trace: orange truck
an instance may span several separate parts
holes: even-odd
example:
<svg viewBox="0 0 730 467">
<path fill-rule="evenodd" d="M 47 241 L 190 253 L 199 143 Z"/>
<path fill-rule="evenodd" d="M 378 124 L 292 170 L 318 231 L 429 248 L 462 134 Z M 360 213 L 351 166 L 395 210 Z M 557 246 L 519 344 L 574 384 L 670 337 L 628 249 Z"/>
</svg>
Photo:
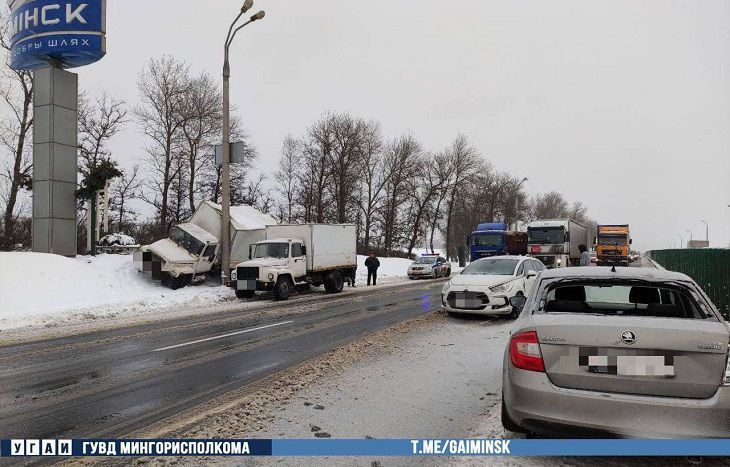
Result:
<svg viewBox="0 0 730 467">
<path fill-rule="evenodd" d="M 632 242 L 630 235 L 629 225 L 626 224 L 622 225 L 599 225 L 597 228 L 597 236 L 595 242 L 595 247 L 598 266 L 607 265 L 629 266 L 630 258 L 630 246 Z"/>
</svg>

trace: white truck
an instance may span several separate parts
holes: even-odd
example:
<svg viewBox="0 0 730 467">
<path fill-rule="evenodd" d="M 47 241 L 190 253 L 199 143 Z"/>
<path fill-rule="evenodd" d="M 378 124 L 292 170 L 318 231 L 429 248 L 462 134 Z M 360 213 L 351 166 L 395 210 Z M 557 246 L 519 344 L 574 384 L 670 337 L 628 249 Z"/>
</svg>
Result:
<svg viewBox="0 0 730 467">
<path fill-rule="evenodd" d="M 569 219 L 556 219 L 554 220 L 539 220 L 531 222 L 528 226 L 528 253 L 541 261 L 549 268 L 575 266 L 579 264 L 580 257 L 579 244 L 590 245 L 588 227 Z"/>
<path fill-rule="evenodd" d="M 139 271 L 151 274 L 153 279 L 161 281 L 163 285 L 176 290 L 191 283 L 205 280 L 205 274 L 220 267 L 220 238 L 222 214 L 220 205 L 205 200 L 199 206 L 189 221 L 171 228 L 169 237 L 142 247 L 133 255 Z M 231 206 L 231 251 L 229 264 L 231 268 L 247 259 L 250 245 L 266 238 L 266 225 L 276 224 L 275 218 L 261 212 L 250 206 Z"/>
<path fill-rule="evenodd" d="M 266 239 L 251 246 L 249 260 L 239 264 L 231 274 L 230 287 L 234 289 L 238 298 L 252 298 L 256 291 L 272 291 L 276 300 L 287 300 L 293 289 L 306 290 L 311 286 L 324 285 L 327 292 L 338 293 L 342 291 L 345 282 L 354 283 L 357 266 L 356 245 L 356 226 L 349 224 L 309 224 L 293 225 L 271 225 L 266 227 Z"/>
</svg>

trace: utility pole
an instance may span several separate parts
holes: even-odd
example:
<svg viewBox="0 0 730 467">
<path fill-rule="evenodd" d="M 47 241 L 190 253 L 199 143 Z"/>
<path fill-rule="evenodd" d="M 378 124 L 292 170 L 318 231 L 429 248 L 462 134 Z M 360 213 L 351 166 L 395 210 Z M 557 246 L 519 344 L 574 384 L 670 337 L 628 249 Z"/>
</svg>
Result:
<svg viewBox="0 0 730 467">
<path fill-rule="evenodd" d="M 222 183 L 221 250 L 221 283 L 225 286 L 227 280 L 230 276 L 230 159 L 230 75 L 229 48 L 238 31 L 250 23 L 263 18 L 265 13 L 261 11 L 253 15 L 250 19 L 234 30 L 237 22 L 253 5 L 253 0 L 245 0 L 235 20 L 231 23 L 225 43 L 224 52 L 223 77 L 223 127 L 222 131 L 223 157 L 221 173 Z"/>
<path fill-rule="evenodd" d="M 705 239 L 709 244 L 709 225 L 706 221 L 702 220 L 700 222 L 704 223 L 706 227 L 706 235 Z"/>
</svg>

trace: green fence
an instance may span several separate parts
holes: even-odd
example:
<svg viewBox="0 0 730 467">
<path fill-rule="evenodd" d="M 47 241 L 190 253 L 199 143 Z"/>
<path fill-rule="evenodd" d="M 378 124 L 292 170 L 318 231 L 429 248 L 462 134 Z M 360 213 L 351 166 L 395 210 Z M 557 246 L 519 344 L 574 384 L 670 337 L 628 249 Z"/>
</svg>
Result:
<svg viewBox="0 0 730 467">
<path fill-rule="evenodd" d="M 673 249 L 671 250 L 657 250 L 649 252 L 650 257 L 666 269 L 683 273 L 694 279 L 704 290 L 726 319 L 730 319 L 730 249 Z"/>
</svg>

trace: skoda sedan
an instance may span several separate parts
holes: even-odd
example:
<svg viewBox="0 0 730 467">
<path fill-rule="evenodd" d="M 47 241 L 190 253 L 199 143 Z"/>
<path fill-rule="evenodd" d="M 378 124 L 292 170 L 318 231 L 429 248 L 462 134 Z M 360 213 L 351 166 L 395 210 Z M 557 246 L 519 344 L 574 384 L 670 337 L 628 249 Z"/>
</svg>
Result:
<svg viewBox="0 0 730 467">
<path fill-rule="evenodd" d="M 522 311 L 515 323 L 504 355 L 502 423 L 508 430 L 569 436 L 614 437 L 730 437 L 730 373 L 728 369 L 728 346 L 730 335 L 727 325 L 716 308 L 697 284 L 685 275 L 656 269 L 592 267 L 555 269 L 542 273 L 529 296 L 512 298 L 511 304 Z"/>
<path fill-rule="evenodd" d="M 516 318 L 515 309 L 509 304 L 509 298 L 514 296 L 527 295 L 539 272 L 545 269 L 544 265 L 538 260 L 522 256 L 497 256 L 477 260 L 472 262 L 459 274 L 455 276 L 445 284 L 442 290 L 442 304 L 447 313 L 461 313 L 485 315 L 511 315 Z"/>
</svg>

